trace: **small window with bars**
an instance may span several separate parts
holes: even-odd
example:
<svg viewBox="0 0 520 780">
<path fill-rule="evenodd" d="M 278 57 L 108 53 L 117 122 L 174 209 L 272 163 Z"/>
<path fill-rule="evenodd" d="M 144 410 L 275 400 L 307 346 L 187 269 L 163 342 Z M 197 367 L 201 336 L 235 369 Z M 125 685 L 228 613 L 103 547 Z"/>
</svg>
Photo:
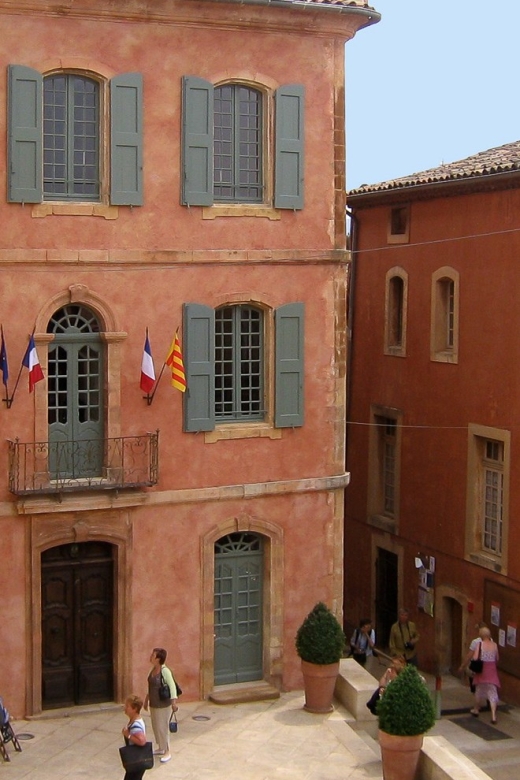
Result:
<svg viewBox="0 0 520 780">
<path fill-rule="evenodd" d="M 222 307 L 215 312 L 215 416 L 217 421 L 264 420 L 263 336 L 264 322 L 263 312 L 259 309 L 244 305 Z"/>
</svg>

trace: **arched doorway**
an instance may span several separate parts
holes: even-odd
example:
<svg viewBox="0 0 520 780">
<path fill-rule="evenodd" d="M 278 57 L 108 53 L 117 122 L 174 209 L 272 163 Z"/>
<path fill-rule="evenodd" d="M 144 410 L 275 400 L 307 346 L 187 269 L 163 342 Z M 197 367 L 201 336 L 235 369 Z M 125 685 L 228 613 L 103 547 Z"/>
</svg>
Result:
<svg viewBox="0 0 520 780">
<path fill-rule="evenodd" d="M 261 536 L 250 532 L 234 532 L 220 538 L 215 544 L 214 623 L 215 644 L 214 651 L 214 681 L 216 685 L 251 681 L 263 679 L 263 545 Z"/>
<path fill-rule="evenodd" d="M 49 708 L 94 703 L 113 700 L 114 684 L 113 641 L 114 569 L 112 545 L 104 542 L 88 541 L 61 545 L 44 551 L 41 556 L 42 686 L 42 707 Z"/>
</svg>

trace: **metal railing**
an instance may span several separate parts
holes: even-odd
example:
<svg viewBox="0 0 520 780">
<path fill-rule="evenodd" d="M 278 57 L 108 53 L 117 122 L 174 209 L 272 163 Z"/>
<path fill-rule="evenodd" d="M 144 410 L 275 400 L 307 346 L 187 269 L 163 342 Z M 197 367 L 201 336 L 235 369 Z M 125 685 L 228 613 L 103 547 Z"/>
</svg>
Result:
<svg viewBox="0 0 520 780">
<path fill-rule="evenodd" d="M 16 495 L 27 495 L 57 493 L 74 491 L 111 490 L 152 486 L 158 482 L 158 443 L 159 431 L 142 435 L 80 441 L 69 441 L 24 443 L 17 440 L 8 440 L 9 456 L 9 491 Z"/>
</svg>

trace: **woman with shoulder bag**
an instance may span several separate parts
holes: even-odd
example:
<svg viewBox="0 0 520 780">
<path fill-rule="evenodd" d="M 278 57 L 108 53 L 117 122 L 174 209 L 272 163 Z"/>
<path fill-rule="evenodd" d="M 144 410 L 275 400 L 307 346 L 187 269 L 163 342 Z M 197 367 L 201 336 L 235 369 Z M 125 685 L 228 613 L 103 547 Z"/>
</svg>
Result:
<svg viewBox="0 0 520 780">
<path fill-rule="evenodd" d="M 165 664 L 167 653 L 163 648 L 154 648 L 150 657 L 150 661 L 153 665 L 148 677 L 148 693 L 145 698 L 144 707 L 147 711 L 149 706 L 154 736 L 159 748 L 153 753 L 160 756 L 160 762 L 165 763 L 171 760 L 169 740 L 170 739 L 169 722 L 171 711 L 176 712 L 178 708 L 176 703 L 177 697 L 177 691 L 174 679 L 171 671 Z"/>
<path fill-rule="evenodd" d="M 497 669 L 497 664 L 499 657 L 497 645 L 492 638 L 489 628 L 481 628 L 480 633 L 481 641 L 478 647 L 474 650 L 473 660 L 482 662 L 482 671 L 475 673 L 473 680 L 475 688 L 475 707 L 469 711 L 475 717 L 479 717 L 480 706 L 488 700 L 491 711 L 491 723 L 496 725 L 497 721 L 496 715 L 499 698 L 498 693 L 500 686 Z"/>
<path fill-rule="evenodd" d="M 126 698 L 125 703 L 124 711 L 129 719 L 128 724 L 121 730 L 125 740 L 126 745 L 136 745 L 144 749 L 146 742 L 145 724 L 140 714 L 143 704 L 142 699 L 134 694 Z M 146 768 L 134 770 L 126 770 L 124 780 L 142 780 Z"/>
</svg>

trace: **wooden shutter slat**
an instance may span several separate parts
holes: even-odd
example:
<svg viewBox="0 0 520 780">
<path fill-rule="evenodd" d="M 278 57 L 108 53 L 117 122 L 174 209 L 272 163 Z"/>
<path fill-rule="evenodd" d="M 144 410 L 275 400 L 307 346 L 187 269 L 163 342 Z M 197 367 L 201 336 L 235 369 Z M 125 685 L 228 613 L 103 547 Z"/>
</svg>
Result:
<svg viewBox="0 0 520 780">
<path fill-rule="evenodd" d="M 304 204 L 304 85 L 294 84 L 281 86 L 275 93 L 276 122 L 275 155 L 275 208 L 302 209 Z"/>
<path fill-rule="evenodd" d="M 8 202 L 40 203 L 43 197 L 43 170 L 42 155 L 43 151 L 42 130 L 42 122 L 43 106 L 42 99 L 43 79 L 40 73 L 26 66 L 12 65 L 8 67 Z"/>
<path fill-rule="evenodd" d="M 184 394 L 184 430 L 189 432 L 200 431 L 212 431 L 215 426 L 215 389 L 214 366 L 215 338 L 215 323 L 214 310 L 204 305 L 190 303 L 183 306 L 183 356 L 186 375 L 187 390 Z"/>
<path fill-rule="evenodd" d="M 275 342 L 276 346 L 275 363 L 275 427 L 298 427 L 303 425 L 304 417 L 304 303 L 298 302 L 284 305 L 275 310 Z"/>
<path fill-rule="evenodd" d="M 111 111 L 111 203 L 115 205 L 143 205 L 143 199 L 142 120 L 142 75 L 138 73 L 125 73 L 114 77 L 110 83 Z"/>
<path fill-rule="evenodd" d="M 182 78 L 182 168 L 181 201 L 183 205 L 211 206 L 213 202 L 213 111 L 214 89 L 211 83 L 198 77 L 186 76 Z"/>
</svg>

